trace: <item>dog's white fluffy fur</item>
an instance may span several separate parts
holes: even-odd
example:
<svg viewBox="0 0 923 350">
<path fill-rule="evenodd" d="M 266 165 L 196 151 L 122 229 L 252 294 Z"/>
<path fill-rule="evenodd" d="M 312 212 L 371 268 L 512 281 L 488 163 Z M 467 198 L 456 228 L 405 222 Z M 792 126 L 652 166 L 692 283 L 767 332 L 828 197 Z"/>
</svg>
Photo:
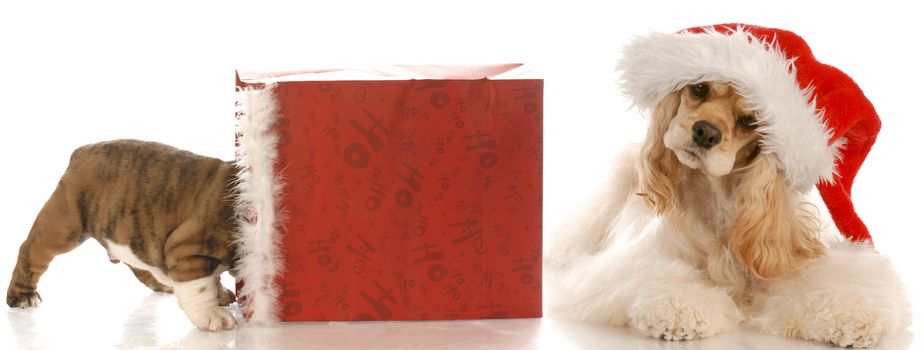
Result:
<svg viewBox="0 0 923 350">
<path fill-rule="evenodd" d="M 669 340 L 695 339 L 721 333 L 744 323 L 766 333 L 830 343 L 839 346 L 867 347 L 910 325 L 909 305 L 900 280 L 888 259 L 866 244 L 844 241 L 833 225 L 822 224 L 820 211 L 786 183 L 775 158 L 757 149 L 730 173 L 710 174 L 706 163 L 698 169 L 676 158 L 664 139 L 677 112 L 680 91 L 666 97 L 654 112 L 645 144 L 627 151 L 615 161 L 611 178 L 592 203 L 547 242 L 545 256 L 548 313 L 555 316 L 619 326 L 629 326 L 649 336 Z"/>
</svg>

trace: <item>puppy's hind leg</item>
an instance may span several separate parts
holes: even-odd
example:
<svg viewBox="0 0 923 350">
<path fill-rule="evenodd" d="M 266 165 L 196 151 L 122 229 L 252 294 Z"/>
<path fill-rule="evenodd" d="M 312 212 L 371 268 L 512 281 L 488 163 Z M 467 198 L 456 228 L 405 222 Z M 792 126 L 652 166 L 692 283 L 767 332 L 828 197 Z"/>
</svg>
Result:
<svg viewBox="0 0 923 350">
<path fill-rule="evenodd" d="M 38 281 L 47 269 L 52 260 L 58 255 L 71 251 L 88 238 L 81 226 L 81 210 L 68 205 L 63 186 L 59 184 L 51 197 L 42 208 L 33 224 L 27 239 L 22 243 L 14 270 L 8 288 L 6 302 L 11 307 L 35 307 L 40 304 L 41 298 L 37 291 Z"/>
</svg>

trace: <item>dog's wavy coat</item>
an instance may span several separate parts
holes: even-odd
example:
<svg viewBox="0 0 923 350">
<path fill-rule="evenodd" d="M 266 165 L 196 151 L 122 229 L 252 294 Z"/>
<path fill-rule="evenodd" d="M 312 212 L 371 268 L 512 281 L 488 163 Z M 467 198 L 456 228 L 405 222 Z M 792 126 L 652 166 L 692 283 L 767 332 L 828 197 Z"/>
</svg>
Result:
<svg viewBox="0 0 923 350">
<path fill-rule="evenodd" d="M 900 281 L 887 259 L 866 245 L 843 241 L 830 226 L 822 227 L 817 209 L 788 187 L 777 169 L 775 157 L 762 151 L 744 101 L 725 83 L 704 83 L 712 96 L 695 97 L 695 84 L 669 95 L 656 107 L 645 144 L 624 153 L 617 162 L 612 177 L 593 205 L 547 245 L 546 265 L 564 277 L 549 297 L 552 312 L 576 319 L 632 327 L 653 337 L 669 340 L 695 339 L 720 333 L 745 321 L 767 333 L 834 343 L 840 346 L 867 346 L 909 324 L 909 309 Z M 710 141 L 701 121 L 720 131 Z"/>
<path fill-rule="evenodd" d="M 791 186 L 791 178 L 784 173 L 779 155 L 767 150 L 763 112 L 733 80 L 699 80 L 673 89 L 658 100 L 652 110 L 649 130 L 644 145 L 628 150 L 616 161 L 612 176 L 595 201 L 547 243 L 545 260 L 552 286 L 548 296 L 550 313 L 573 319 L 631 327 L 650 336 L 667 340 L 689 340 L 715 335 L 744 322 L 766 333 L 831 343 L 840 346 L 868 347 L 910 325 L 909 305 L 901 283 L 889 261 L 867 244 L 844 240 L 833 226 L 824 224 L 818 208 L 810 204 L 802 192 Z"/>
</svg>

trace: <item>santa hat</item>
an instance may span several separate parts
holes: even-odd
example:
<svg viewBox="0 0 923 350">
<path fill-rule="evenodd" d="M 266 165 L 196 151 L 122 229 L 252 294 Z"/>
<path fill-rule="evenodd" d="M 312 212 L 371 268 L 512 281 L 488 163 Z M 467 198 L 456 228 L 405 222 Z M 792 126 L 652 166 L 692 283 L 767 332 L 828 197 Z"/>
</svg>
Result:
<svg viewBox="0 0 923 350">
<path fill-rule="evenodd" d="M 763 135 L 762 150 L 778 157 L 780 169 L 793 189 L 804 193 L 816 185 L 837 227 L 844 236 L 854 241 L 872 241 L 868 230 L 855 212 L 851 198 L 851 189 L 855 176 L 875 141 L 880 127 L 880 120 L 874 108 L 854 81 L 840 70 L 816 60 L 806 42 L 796 34 L 785 30 L 738 24 L 724 24 L 713 26 L 692 28 L 676 33 L 658 33 L 637 38 L 626 47 L 619 65 L 622 89 L 635 105 L 648 111 L 668 94 L 690 84 L 713 80 L 726 81 L 757 108 L 758 131 Z"/>
</svg>

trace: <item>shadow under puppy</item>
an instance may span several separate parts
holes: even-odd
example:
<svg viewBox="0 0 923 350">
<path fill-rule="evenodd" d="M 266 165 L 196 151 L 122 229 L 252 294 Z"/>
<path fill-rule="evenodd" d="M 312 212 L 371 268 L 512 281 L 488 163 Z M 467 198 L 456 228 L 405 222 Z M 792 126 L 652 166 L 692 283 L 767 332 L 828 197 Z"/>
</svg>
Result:
<svg viewBox="0 0 923 350">
<path fill-rule="evenodd" d="M 621 64 L 623 89 L 638 105 L 652 111 L 646 142 L 639 148 L 628 150 L 616 163 L 612 178 L 591 207 L 548 244 L 544 262 L 559 285 L 549 292 L 550 312 L 574 319 L 632 327 L 645 334 L 666 340 L 689 340 L 715 335 L 744 322 L 766 333 L 831 343 L 840 346 L 868 347 L 910 325 L 909 305 L 901 283 L 889 260 L 871 249 L 869 232 L 852 209 L 849 193 L 854 176 L 874 142 L 881 121 L 852 79 L 835 69 L 815 62 L 802 38 L 782 30 L 739 25 L 726 25 L 639 38 L 627 47 Z M 816 184 L 838 230 L 822 225 L 820 214 L 804 194 Z"/>
<path fill-rule="evenodd" d="M 156 292 L 175 293 L 182 309 L 198 329 L 214 331 L 234 328 L 237 320 L 223 307 L 235 301 L 235 294 L 220 285 L 220 274 L 234 266 L 235 256 L 232 244 L 235 216 L 233 188 L 239 169 L 232 163 L 195 154 L 158 143 L 133 140 L 118 140 L 82 146 L 73 152 L 69 165 L 52 195 L 39 213 L 27 238 L 21 246 L 7 294 L 7 304 L 12 307 L 36 307 L 42 300 L 36 290 L 39 280 L 55 256 L 71 251 L 90 237 L 106 248 L 113 263 L 124 262 L 141 282 Z"/>
</svg>

